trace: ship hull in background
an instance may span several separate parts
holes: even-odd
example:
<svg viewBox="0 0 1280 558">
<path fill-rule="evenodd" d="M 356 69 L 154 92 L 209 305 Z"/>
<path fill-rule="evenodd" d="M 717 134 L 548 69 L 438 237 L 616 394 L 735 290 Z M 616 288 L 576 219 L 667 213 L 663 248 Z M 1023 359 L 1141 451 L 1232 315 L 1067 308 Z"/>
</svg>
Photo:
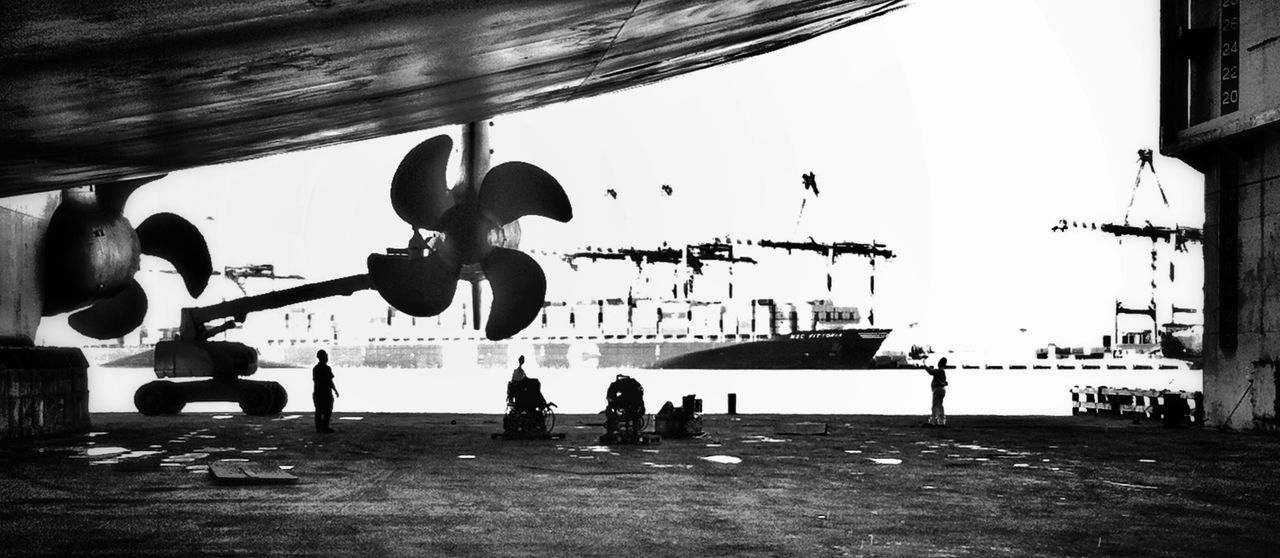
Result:
<svg viewBox="0 0 1280 558">
<path fill-rule="evenodd" d="M 311 346 L 301 345 L 261 348 L 260 361 L 293 366 L 311 366 L 316 348 L 325 348 L 337 366 L 436 369 L 455 367 L 511 368 L 518 357 L 523 355 L 539 368 L 768 369 L 865 369 L 874 367 L 876 354 L 890 329 L 844 329 L 839 330 L 804 332 L 773 336 L 732 336 L 662 335 L 555 338 L 529 338 L 495 342 L 481 339 L 453 338 L 378 342 L 360 346 Z"/>
<path fill-rule="evenodd" d="M 323 349 L 329 354 L 330 364 L 336 367 L 434 369 L 457 368 L 511 368 L 522 354 L 537 368 L 788 369 L 865 369 L 874 367 L 876 354 L 890 329 L 841 329 L 837 330 L 804 332 L 773 336 L 636 335 L 528 338 L 499 341 L 471 338 L 421 338 L 380 340 L 362 345 L 293 341 L 283 344 L 259 346 L 259 367 L 310 367 L 316 363 L 316 350 Z M 147 367 L 150 350 L 116 348 L 112 349 L 86 349 L 86 353 L 95 364 L 108 367 Z"/>
<path fill-rule="evenodd" d="M 844 330 L 797 332 L 768 339 L 715 347 L 660 359 L 648 367 L 662 369 L 867 369 L 877 365 L 875 356 L 890 331 L 886 329 L 844 329 Z"/>
</svg>

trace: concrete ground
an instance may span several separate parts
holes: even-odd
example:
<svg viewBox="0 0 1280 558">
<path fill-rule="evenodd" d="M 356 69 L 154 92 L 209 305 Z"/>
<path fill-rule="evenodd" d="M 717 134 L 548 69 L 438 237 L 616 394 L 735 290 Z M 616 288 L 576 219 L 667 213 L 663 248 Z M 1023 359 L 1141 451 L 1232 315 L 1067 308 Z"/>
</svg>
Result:
<svg viewBox="0 0 1280 558">
<path fill-rule="evenodd" d="M 1096 417 L 953 417 L 948 428 L 924 428 L 921 417 L 861 416 L 707 416 L 702 440 L 665 440 L 657 446 L 597 447 L 600 416 L 559 417 L 564 440 L 515 442 L 490 439 L 501 428 L 498 415 L 366 414 L 359 420 L 334 420 L 337 434 L 316 435 L 309 414 L 270 418 L 194 413 L 164 419 L 121 414 L 95 414 L 92 434 L 0 446 L 0 555 L 128 555 L 661 556 L 1273 556 L 1280 539 L 1280 437 L 1199 429 L 1164 429 L 1157 424 Z M 300 482 L 279 486 L 226 486 L 211 481 L 208 464 L 225 459 L 247 459 L 263 465 L 290 467 Z M 794 435 L 798 421 L 826 422 L 828 435 Z"/>
</svg>

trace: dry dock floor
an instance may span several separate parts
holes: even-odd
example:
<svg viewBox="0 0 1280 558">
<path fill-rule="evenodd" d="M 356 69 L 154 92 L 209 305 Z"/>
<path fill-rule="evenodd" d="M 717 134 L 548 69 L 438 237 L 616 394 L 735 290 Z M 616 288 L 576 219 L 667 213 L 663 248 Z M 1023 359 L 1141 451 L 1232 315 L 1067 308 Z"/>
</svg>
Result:
<svg viewBox="0 0 1280 558">
<path fill-rule="evenodd" d="M 574 415 L 558 418 L 563 441 L 493 441 L 502 417 L 489 415 L 397 414 L 339 415 L 335 434 L 315 434 L 310 414 L 269 418 L 193 413 L 156 419 L 124 414 L 94 414 L 93 433 L 0 445 L 0 555 L 185 556 L 273 555 L 464 556 L 1275 556 L 1280 542 L 1280 439 L 1273 435 L 1162 428 L 1158 423 L 1096 417 L 953 417 L 948 428 L 922 428 L 922 417 L 750 415 L 706 417 L 704 438 L 641 446 L 598 447 L 600 416 Z M 226 486 L 210 479 L 209 463 L 240 458 L 268 467 L 285 467 L 300 480 L 294 485 Z M 801 420 L 827 423 L 828 435 L 789 434 Z"/>
</svg>

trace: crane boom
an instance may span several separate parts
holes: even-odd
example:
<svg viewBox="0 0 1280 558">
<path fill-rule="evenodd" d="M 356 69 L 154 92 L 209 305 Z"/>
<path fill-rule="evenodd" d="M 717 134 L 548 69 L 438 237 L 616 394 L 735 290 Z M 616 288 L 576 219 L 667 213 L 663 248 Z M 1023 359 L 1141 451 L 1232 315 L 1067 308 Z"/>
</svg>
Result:
<svg viewBox="0 0 1280 558">
<path fill-rule="evenodd" d="M 857 255 L 871 257 L 881 257 L 887 259 L 895 257 L 892 251 L 882 244 L 870 244 L 851 242 L 820 243 L 812 240 L 803 242 L 762 240 L 757 244 L 762 247 L 785 249 L 789 251 L 795 250 L 810 251 L 834 256 L 847 255 Z"/>
<path fill-rule="evenodd" d="M 187 308 L 182 310 L 180 337 L 187 340 L 207 339 L 235 326 L 237 322 L 243 322 L 251 312 L 280 308 L 294 304 L 336 296 L 347 296 L 359 291 L 374 287 L 366 273 L 321 282 L 302 285 L 286 289 L 231 300 L 203 307 Z M 212 328 L 206 328 L 205 324 L 221 318 L 231 318 L 226 322 Z"/>
<path fill-rule="evenodd" d="M 656 249 L 628 248 L 601 250 L 589 250 L 566 254 L 561 257 L 572 265 L 574 259 L 607 260 L 630 260 L 638 267 L 648 263 L 656 263 L 685 264 L 696 273 L 700 273 L 705 261 L 721 261 L 731 263 L 757 263 L 753 258 L 734 256 L 732 244 L 717 242 L 686 245 L 683 249 L 665 246 Z"/>
<path fill-rule="evenodd" d="M 570 263 L 576 259 L 607 260 L 629 260 L 639 267 L 643 263 L 681 263 L 681 250 L 671 247 L 662 247 L 657 249 L 627 248 L 622 248 L 606 250 L 588 250 L 567 254 L 561 258 Z"/>
<path fill-rule="evenodd" d="M 1199 228 L 1179 226 L 1173 227 L 1167 227 L 1148 224 L 1144 226 L 1137 226 L 1113 223 L 1069 222 L 1065 219 L 1059 219 L 1058 223 L 1050 229 L 1055 232 L 1062 232 L 1072 228 L 1096 230 L 1119 237 L 1128 237 L 1147 238 L 1153 241 L 1165 240 L 1172 243 L 1181 250 L 1185 249 L 1185 244 L 1203 242 L 1203 230 Z"/>
</svg>

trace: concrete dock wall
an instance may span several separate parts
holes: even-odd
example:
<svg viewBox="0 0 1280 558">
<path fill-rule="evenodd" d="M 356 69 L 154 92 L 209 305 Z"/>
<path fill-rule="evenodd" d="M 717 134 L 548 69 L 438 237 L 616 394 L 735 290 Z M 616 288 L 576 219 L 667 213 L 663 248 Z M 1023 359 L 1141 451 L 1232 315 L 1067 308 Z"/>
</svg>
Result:
<svg viewBox="0 0 1280 558">
<path fill-rule="evenodd" d="M 1280 358 L 1280 135 L 1267 131 L 1236 147 L 1237 151 L 1220 155 L 1206 168 L 1205 285 L 1205 390 L 1207 423 L 1238 429 L 1276 429 L 1280 424 L 1277 419 L 1277 369 L 1274 360 Z"/>
<path fill-rule="evenodd" d="M 17 347 L 0 347 L 0 441 L 74 432 L 87 431 L 90 426 L 88 403 L 87 362 L 79 348 Z"/>
<path fill-rule="evenodd" d="M 0 254 L 0 339 L 34 339 L 40 321 L 43 301 L 38 282 L 40 243 L 46 229 L 48 221 L 60 198 L 59 192 L 49 192 L 0 199 L 0 240 L 5 248 Z"/>
</svg>

